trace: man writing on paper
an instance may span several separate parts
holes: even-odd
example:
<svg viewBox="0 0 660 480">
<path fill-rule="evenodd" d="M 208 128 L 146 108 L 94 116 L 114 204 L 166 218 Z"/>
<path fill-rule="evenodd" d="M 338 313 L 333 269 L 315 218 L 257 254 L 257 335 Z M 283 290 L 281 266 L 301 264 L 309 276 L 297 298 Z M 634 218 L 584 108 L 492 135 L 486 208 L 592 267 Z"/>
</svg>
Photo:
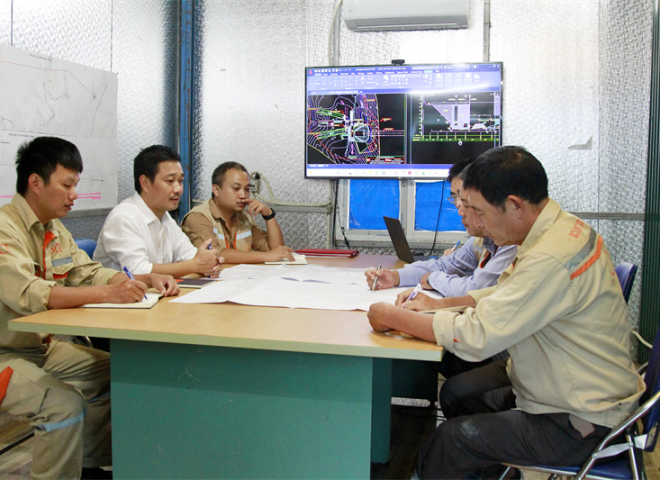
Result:
<svg viewBox="0 0 660 480">
<path fill-rule="evenodd" d="M 107 267 L 119 269 L 126 268 L 136 274 L 153 273 L 167 274 L 178 277 L 193 273 L 214 277 L 219 275 L 223 260 L 216 249 L 208 249 L 212 239 L 208 236 L 196 249 L 167 212 L 177 208 L 183 189 L 183 171 L 178 153 L 166 146 L 154 145 L 142 150 L 134 160 L 134 178 L 136 193 L 123 201 L 112 210 L 106 219 L 99 237 L 94 259 Z"/>
<path fill-rule="evenodd" d="M 83 166 L 79 151 L 72 143 L 58 138 L 39 137 L 20 147 L 17 156 L 17 192 L 10 203 L 0 208 L 0 407 L 12 414 L 28 416 L 35 431 L 31 477 L 37 479 L 70 478 L 112 478 L 100 466 L 111 465 L 109 355 L 105 352 L 51 339 L 49 335 L 9 331 L 8 324 L 10 320 L 51 309 L 70 308 L 89 303 L 129 303 L 142 301 L 148 287 L 156 287 L 163 295 L 177 295 L 179 290 L 172 276 L 139 275 L 132 281 L 123 273 L 104 268 L 77 247 L 71 235 L 58 219 L 65 216 L 77 198 L 76 188 Z"/>
<path fill-rule="evenodd" d="M 401 286 L 416 286 L 419 282 L 424 289 L 435 290 L 445 297 L 464 296 L 468 291 L 484 288 L 495 284 L 504 269 L 510 265 L 516 253 L 516 246 L 508 246 L 498 247 L 492 239 L 488 238 L 482 229 L 467 220 L 459 195 L 463 182 L 460 174 L 474 161 L 469 158 L 459 161 L 451 167 L 448 178 L 451 186 L 451 201 L 456 205 L 464 226 L 471 237 L 467 240 L 462 248 L 441 258 L 415 262 L 403 269 L 391 270 L 384 269 L 377 271 L 373 268 L 366 271 L 367 283 L 370 287 L 377 275 L 378 279 L 376 289 L 383 289 Z"/>
<path fill-rule="evenodd" d="M 236 264 L 275 262 L 284 259 L 293 261 L 292 249 L 285 246 L 282 233 L 275 216 L 275 211 L 256 199 L 250 198 L 250 177 L 245 167 L 237 162 L 225 162 L 217 167 L 212 174 L 212 199 L 192 209 L 183 219 L 182 228 L 194 245 L 201 245 L 207 237 L 213 239 L 213 247 L 218 249 L 229 264 Z M 257 227 L 252 217 L 259 214 L 265 220 L 267 232 Z"/>
<path fill-rule="evenodd" d="M 459 161 L 451 167 L 448 178 L 451 186 L 451 198 L 458 210 L 462 223 L 471 237 L 460 249 L 441 258 L 415 262 L 405 268 L 397 270 L 380 270 L 370 269 L 366 271 L 368 285 L 372 284 L 377 274 L 378 278 L 376 289 L 390 288 L 396 286 L 413 286 L 419 283 L 424 289 L 437 291 L 445 297 L 460 297 L 466 295 L 468 291 L 489 287 L 495 284 L 503 271 L 512 263 L 518 248 L 514 245 L 500 247 L 470 218 L 471 214 L 464 204 L 462 189 L 464 175 L 474 159 L 468 158 Z M 466 361 L 449 353 L 445 354 L 442 362 L 431 365 L 448 380 L 458 374 L 500 359 L 508 357 L 505 351 L 498 352 L 492 357 L 478 362 Z M 461 396 L 472 386 L 461 382 L 452 382 L 445 391 Z M 403 303 L 403 294 L 399 294 L 398 304 Z M 407 293 L 405 300 L 411 294 Z"/>
<path fill-rule="evenodd" d="M 467 360 L 478 361 L 506 348 L 510 355 L 504 371 L 495 362 L 455 377 L 479 373 L 485 377 L 500 377 L 500 387 L 492 389 L 492 381 L 444 414 L 449 419 L 439 426 L 419 454 L 416 474 L 421 478 L 464 478 L 475 471 L 480 478 L 488 478 L 502 468 L 500 462 L 555 465 L 576 464 L 583 462 L 606 433 L 634 410 L 645 387 L 630 358 L 627 308 L 609 254 L 600 236 L 580 219 L 563 211 L 547 194 L 547 178 L 541 163 L 522 147 L 498 147 L 483 154 L 468 168 L 463 190 L 479 224 L 498 245 L 519 245 L 514 263 L 501 276 L 496 286 L 471 292 L 466 296 L 432 301 L 419 299 L 438 308 L 467 305 L 463 313 L 440 311 L 433 316 L 417 312 L 414 300 L 405 308 L 381 303 L 373 305 L 368 315 L 373 328 L 379 332 L 396 329 L 437 344 Z"/>
</svg>

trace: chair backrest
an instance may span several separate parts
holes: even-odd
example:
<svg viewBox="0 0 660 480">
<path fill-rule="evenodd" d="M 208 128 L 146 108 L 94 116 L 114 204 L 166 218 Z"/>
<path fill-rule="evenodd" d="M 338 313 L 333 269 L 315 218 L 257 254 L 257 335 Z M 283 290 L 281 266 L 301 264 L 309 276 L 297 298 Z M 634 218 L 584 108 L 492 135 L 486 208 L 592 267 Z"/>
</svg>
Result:
<svg viewBox="0 0 660 480">
<path fill-rule="evenodd" d="M 651 397 L 660 390 L 660 329 L 658 327 L 651 351 L 644 379 L 646 384 L 646 390 L 640 401 L 640 405 Z M 642 419 L 644 430 L 649 436 L 647 440 L 645 450 L 648 451 L 653 451 L 658 438 L 658 433 L 660 417 L 660 402 L 658 402 L 651 409 Z"/>
<path fill-rule="evenodd" d="M 634 281 L 638 267 L 634 263 L 622 262 L 615 267 L 616 272 L 620 283 L 625 301 L 628 302 Z"/>
<path fill-rule="evenodd" d="M 79 249 L 81 249 L 85 251 L 91 259 L 96 248 L 97 242 L 91 239 L 76 239 L 75 241 Z"/>
</svg>

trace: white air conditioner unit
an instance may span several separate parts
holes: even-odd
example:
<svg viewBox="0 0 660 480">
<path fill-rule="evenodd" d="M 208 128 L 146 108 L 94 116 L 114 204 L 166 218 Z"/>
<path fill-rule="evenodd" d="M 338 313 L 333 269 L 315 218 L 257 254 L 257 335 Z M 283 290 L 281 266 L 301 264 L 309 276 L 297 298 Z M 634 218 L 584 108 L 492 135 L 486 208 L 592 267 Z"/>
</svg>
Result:
<svg viewBox="0 0 660 480">
<path fill-rule="evenodd" d="M 343 0 L 343 17 L 347 27 L 355 31 L 415 30 L 468 28 L 468 0 L 349 0 Z"/>
</svg>

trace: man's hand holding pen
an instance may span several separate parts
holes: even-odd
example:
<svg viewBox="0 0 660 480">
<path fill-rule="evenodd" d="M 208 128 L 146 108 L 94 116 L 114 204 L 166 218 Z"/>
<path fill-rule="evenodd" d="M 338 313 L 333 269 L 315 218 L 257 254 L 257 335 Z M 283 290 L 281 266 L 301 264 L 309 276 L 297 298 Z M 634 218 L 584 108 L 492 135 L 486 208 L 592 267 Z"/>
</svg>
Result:
<svg viewBox="0 0 660 480">
<path fill-rule="evenodd" d="M 376 278 L 378 279 L 375 289 L 376 290 L 386 289 L 395 287 L 399 285 L 399 273 L 395 270 L 369 268 L 365 273 L 367 285 L 371 289 Z"/>
</svg>

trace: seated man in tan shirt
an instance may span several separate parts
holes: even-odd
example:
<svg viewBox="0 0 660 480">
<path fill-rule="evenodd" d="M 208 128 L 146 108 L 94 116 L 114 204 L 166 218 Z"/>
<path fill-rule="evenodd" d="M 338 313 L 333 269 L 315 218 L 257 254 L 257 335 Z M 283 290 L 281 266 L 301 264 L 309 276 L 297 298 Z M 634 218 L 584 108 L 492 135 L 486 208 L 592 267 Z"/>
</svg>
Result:
<svg viewBox="0 0 660 480">
<path fill-rule="evenodd" d="M 212 184 L 213 198 L 191 210 L 182 221 L 182 229 L 190 239 L 194 246 L 198 246 L 208 239 L 212 239 L 212 248 L 219 250 L 226 263 L 232 264 L 253 263 L 260 263 L 285 259 L 293 260 L 292 249 L 284 245 L 283 235 L 276 219 L 274 210 L 258 200 L 250 197 L 250 177 L 245 167 L 237 162 L 225 162 L 215 169 L 212 176 Z M 256 225 L 253 217 L 260 214 L 267 224 L 265 232 Z"/>
<path fill-rule="evenodd" d="M 11 320 L 52 309 L 68 309 L 91 303 L 132 303 L 141 301 L 149 287 L 154 287 L 167 296 L 178 294 L 179 288 L 172 276 L 155 274 L 137 275 L 132 280 L 124 273 L 104 267 L 78 248 L 71 234 L 59 220 L 71 210 L 77 197 L 76 187 L 83 169 L 82 159 L 76 146 L 62 138 L 38 137 L 19 147 L 16 163 L 16 193 L 10 203 L 0 207 L 0 408 L 12 414 L 27 416 L 34 431 L 31 479 L 112 478 L 112 473 L 98 467 L 111 465 L 110 384 L 110 358 L 107 352 L 59 341 L 46 334 L 11 331 L 8 326 Z"/>
<path fill-rule="evenodd" d="M 419 478 L 498 478 L 505 462 L 520 465 L 574 465 L 583 463 L 606 434 L 636 408 L 645 387 L 631 360 L 627 307 L 608 250 L 599 234 L 577 217 L 566 212 L 548 196 L 548 180 L 542 163 L 522 147 L 508 146 L 491 149 L 479 156 L 466 172 L 461 193 L 476 225 L 499 246 L 518 245 L 515 261 L 501 275 L 496 286 L 470 291 L 466 296 L 434 300 L 421 293 L 412 300 L 400 297 L 396 305 L 373 303 L 367 316 L 376 332 L 400 331 L 439 345 L 463 360 L 479 361 L 507 348 L 510 357 L 452 377 L 449 381 L 468 378 L 475 383 L 471 395 L 446 403 L 441 392 L 441 406 L 447 420 L 439 425 L 419 453 L 416 473 Z M 440 310 L 431 316 L 420 311 L 456 307 L 461 311 Z"/>
</svg>

